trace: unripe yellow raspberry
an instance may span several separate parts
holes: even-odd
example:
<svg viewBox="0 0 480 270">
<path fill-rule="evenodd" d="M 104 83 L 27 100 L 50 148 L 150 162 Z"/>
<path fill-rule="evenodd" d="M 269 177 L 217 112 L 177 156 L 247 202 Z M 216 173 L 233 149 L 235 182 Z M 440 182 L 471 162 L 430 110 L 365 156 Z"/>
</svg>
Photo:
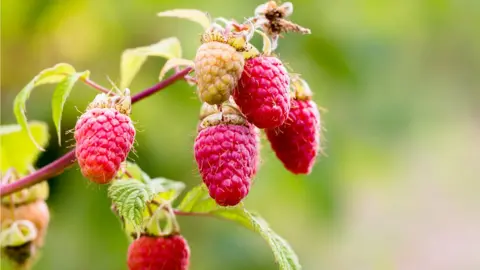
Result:
<svg viewBox="0 0 480 270">
<path fill-rule="evenodd" d="M 203 101 L 209 104 L 219 104 L 228 100 L 233 90 L 236 86 L 243 71 L 244 63 L 244 59 L 242 53 L 235 48 L 228 44 L 216 41 L 212 41 L 202 44 L 198 50 L 195 59 L 195 68 L 199 98 Z"/>
</svg>

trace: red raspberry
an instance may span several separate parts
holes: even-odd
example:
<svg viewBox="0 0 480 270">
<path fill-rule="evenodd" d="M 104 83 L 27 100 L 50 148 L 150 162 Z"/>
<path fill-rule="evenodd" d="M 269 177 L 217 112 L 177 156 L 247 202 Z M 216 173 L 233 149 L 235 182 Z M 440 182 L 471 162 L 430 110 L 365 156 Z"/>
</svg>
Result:
<svg viewBox="0 0 480 270">
<path fill-rule="evenodd" d="M 170 235 L 172 236 L 163 237 L 143 236 L 133 241 L 129 247 L 128 252 L 127 265 L 130 270 L 184 270 L 188 269 L 190 252 L 187 241 L 180 235 Z"/>
<path fill-rule="evenodd" d="M 287 118 L 290 109 L 289 90 L 289 76 L 281 61 L 277 57 L 262 56 L 249 59 L 245 62 L 244 70 L 237 86 L 233 93 L 234 100 L 250 122 L 260 128 L 273 128 L 281 125 Z"/>
<path fill-rule="evenodd" d="M 224 115 L 217 113 L 205 118 L 200 126 L 200 130 L 195 141 L 194 147 L 195 157 L 201 175 L 204 182 L 208 188 L 210 196 L 221 206 L 233 206 L 238 204 L 248 194 L 251 183 L 251 179 L 254 175 L 257 169 L 259 159 L 258 154 L 259 143 L 257 133 L 254 126 L 248 123 L 244 119 L 239 116 L 233 115 L 233 118 L 225 120 L 228 115 Z M 232 120 L 235 116 L 237 120 Z"/>
<path fill-rule="evenodd" d="M 82 174 L 91 181 L 101 184 L 109 183 L 114 177 L 120 168 L 122 162 L 126 160 L 128 154 L 132 147 L 135 134 L 135 130 L 130 117 L 113 108 L 93 108 L 86 111 L 78 120 L 75 128 L 76 154 Z"/>
<path fill-rule="evenodd" d="M 274 129 L 266 129 L 266 134 L 269 141 L 277 156 L 288 170 L 295 174 L 309 174 L 314 164 L 320 145 L 320 116 L 316 104 L 310 100 L 302 100 L 292 99 L 292 105 L 288 118 L 282 126 Z"/>
</svg>

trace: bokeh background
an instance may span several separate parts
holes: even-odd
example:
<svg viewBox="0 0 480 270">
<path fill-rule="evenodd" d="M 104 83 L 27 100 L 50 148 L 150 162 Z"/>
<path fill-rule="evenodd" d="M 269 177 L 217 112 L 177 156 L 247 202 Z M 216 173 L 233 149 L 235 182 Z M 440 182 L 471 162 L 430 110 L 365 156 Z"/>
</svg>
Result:
<svg viewBox="0 0 480 270">
<path fill-rule="evenodd" d="M 263 163 L 246 203 L 247 207 L 260 212 L 277 232 L 288 240 L 296 251 L 305 269 L 480 269 L 480 30 L 480 0 L 294 0 L 293 21 L 312 29 L 313 34 L 308 36 L 289 34 L 283 39 L 277 52 L 284 62 L 305 78 L 315 92 L 315 100 L 328 111 L 323 114 L 325 156 L 319 158 L 311 176 L 294 176 L 285 171 L 264 140 Z M 78 70 L 90 69 L 94 81 L 109 86 L 107 77 L 119 83 L 119 60 L 123 49 L 151 44 L 170 36 L 180 37 L 186 57 L 193 58 L 199 43 L 200 26 L 187 21 L 156 17 L 156 12 L 176 8 L 195 8 L 210 12 L 214 17 L 221 16 L 240 20 L 253 14 L 253 9 L 262 1 L 182 0 L 169 1 L 69 0 L 1 0 L 1 124 L 13 123 L 12 102 L 17 92 L 38 72 L 59 62 L 71 63 Z M 125 269 L 127 242 L 116 218 L 111 212 L 105 188 L 88 183 L 75 167 L 50 180 L 51 195 L 48 201 L 52 215 L 47 242 L 35 269 Z M 160 176 L 183 181 L 190 187 L 200 182 L 193 158 L 192 148 L 199 106 L 194 90 L 182 81 L 169 89 L 135 105 L 132 116 L 138 130 L 137 156 L 131 156 L 152 176 Z M 258 236 L 230 222 L 200 217 L 179 217 L 183 232 L 190 242 L 192 252 L 191 269 L 277 269 L 273 257 L 266 243 Z M 48 149 L 39 159 L 37 167 L 45 165 L 67 151 L 70 141 L 59 148 L 51 119 L 50 98 L 54 86 L 43 86 L 34 91 L 28 104 L 28 118 L 49 122 L 52 136 Z M 64 131 L 71 129 L 80 113 L 96 93 L 84 85 L 78 84 L 66 105 L 63 122 Z M 164 59 L 150 58 L 132 83 L 132 91 L 137 92 L 155 83 Z"/>
</svg>

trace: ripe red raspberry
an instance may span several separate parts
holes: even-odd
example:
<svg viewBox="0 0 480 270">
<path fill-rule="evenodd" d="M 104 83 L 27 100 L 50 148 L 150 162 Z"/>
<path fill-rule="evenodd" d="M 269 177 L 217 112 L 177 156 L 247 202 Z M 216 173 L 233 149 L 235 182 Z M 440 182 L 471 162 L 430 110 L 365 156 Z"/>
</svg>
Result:
<svg viewBox="0 0 480 270">
<path fill-rule="evenodd" d="M 188 269 L 190 252 L 187 241 L 180 235 L 173 235 L 165 237 L 142 236 L 131 243 L 128 250 L 127 265 L 130 270 L 184 270 Z"/>
<path fill-rule="evenodd" d="M 103 107 L 99 108 L 94 106 L 86 111 L 78 120 L 75 128 L 76 154 L 82 174 L 91 181 L 101 184 L 109 183 L 115 176 L 120 168 L 121 163 L 125 161 L 132 147 L 135 134 L 135 129 L 129 116 L 114 108 Z"/>
<path fill-rule="evenodd" d="M 309 174 L 315 162 L 316 157 L 320 148 L 320 115 L 317 106 L 314 101 L 310 100 L 311 93 L 306 95 L 297 90 L 296 97 L 291 100 L 292 103 L 288 118 L 282 126 L 272 129 L 266 129 L 266 134 L 276 155 L 288 170 L 295 174 Z"/>
<path fill-rule="evenodd" d="M 202 45 L 198 48 L 195 60 L 195 72 L 197 81 L 198 93 L 201 100 L 210 104 L 219 104 L 228 100 L 242 73 L 244 64 L 244 59 L 241 52 L 246 44 L 243 36 L 236 36 L 232 33 L 228 34 L 215 31 L 207 31 L 202 38 Z"/>
<path fill-rule="evenodd" d="M 290 80 L 288 74 L 281 61 L 277 57 L 263 56 L 259 56 L 247 60 L 245 64 L 243 73 L 237 86 L 233 92 L 233 96 L 237 104 L 249 121 L 259 128 L 273 128 L 281 125 L 287 119 L 290 108 L 289 89 L 289 84 Z"/>
<path fill-rule="evenodd" d="M 237 115 L 217 113 L 209 116 L 204 119 L 200 125 L 200 130 L 195 141 L 194 148 L 195 158 L 204 183 L 208 187 L 210 196 L 215 200 L 218 205 L 225 206 L 233 206 L 238 204 L 242 199 L 246 197 L 249 191 L 252 179 L 257 169 L 259 159 L 258 154 L 259 143 L 258 136 L 254 126 L 245 121 L 245 119 Z"/>
</svg>

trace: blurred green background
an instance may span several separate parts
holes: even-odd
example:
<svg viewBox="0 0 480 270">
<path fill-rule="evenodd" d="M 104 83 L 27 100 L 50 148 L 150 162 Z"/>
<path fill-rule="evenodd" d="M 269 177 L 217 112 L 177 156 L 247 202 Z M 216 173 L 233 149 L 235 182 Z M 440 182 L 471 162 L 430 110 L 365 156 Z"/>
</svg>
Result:
<svg viewBox="0 0 480 270">
<path fill-rule="evenodd" d="M 329 111 L 322 115 L 325 130 L 323 140 L 326 155 L 319 158 L 311 176 L 295 177 L 285 171 L 264 140 L 262 168 L 246 201 L 247 208 L 260 212 L 277 232 L 289 241 L 298 254 L 305 269 L 480 269 L 480 72 L 480 0 L 296 0 L 292 20 L 311 29 L 313 34 L 308 36 L 287 34 L 277 51 L 282 60 L 305 78 L 315 92 L 315 101 Z M 109 87 L 107 77 L 118 83 L 120 55 L 124 49 L 151 44 L 165 37 L 178 36 L 182 42 L 185 56 L 192 59 L 199 44 L 200 26 L 187 21 L 156 17 L 156 12 L 176 8 L 194 8 L 210 12 L 215 17 L 220 16 L 240 20 L 253 14 L 253 9 L 262 1 L 180 0 L 173 1 L 71 0 L 1 0 L 1 124 L 13 124 L 12 101 L 17 92 L 38 72 L 59 62 L 71 63 L 78 70 L 89 69 L 95 81 Z M 48 201 L 52 217 L 46 245 L 35 269 L 125 269 L 127 242 L 117 220 L 111 212 L 105 189 L 89 183 L 82 178 L 76 166 L 50 181 L 51 195 Z M 152 176 L 160 176 L 183 181 L 190 187 L 200 182 L 192 151 L 199 105 L 193 89 L 182 81 L 167 90 L 135 105 L 132 114 L 138 133 L 135 160 Z M 183 231 L 190 244 L 192 253 L 191 269 L 276 269 L 271 251 L 260 237 L 230 222 L 198 217 L 178 217 Z M 51 119 L 50 99 L 54 86 L 43 86 L 34 91 L 27 106 L 29 118 L 49 122 L 52 136 L 49 147 L 38 162 L 37 167 L 45 165 L 67 151 L 73 143 L 71 133 L 65 137 L 70 140 L 59 148 Z M 63 122 L 64 131 L 71 129 L 80 113 L 97 93 L 78 83 L 66 105 Z M 131 88 L 134 93 L 155 83 L 164 60 L 151 57 L 133 82 Z"/>
</svg>

